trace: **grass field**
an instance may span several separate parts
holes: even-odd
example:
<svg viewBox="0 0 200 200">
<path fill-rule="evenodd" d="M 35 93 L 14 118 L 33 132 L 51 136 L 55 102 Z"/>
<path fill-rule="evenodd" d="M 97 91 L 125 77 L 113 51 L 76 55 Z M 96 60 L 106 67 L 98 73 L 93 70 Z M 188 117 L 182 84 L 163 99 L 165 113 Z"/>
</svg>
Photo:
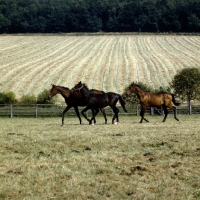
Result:
<svg viewBox="0 0 200 200">
<path fill-rule="evenodd" d="M 108 116 L 108 124 L 104 125 L 103 117 L 99 116 L 97 119 L 97 124 L 93 126 L 89 126 L 86 121 L 79 125 L 78 119 L 73 117 L 66 117 L 65 126 L 61 127 L 61 118 L 0 118 L 1 127 L 0 132 L 0 199 L 71 199 L 114 199 L 143 199 L 188 200 L 200 199 L 200 124 L 199 115 L 179 115 L 179 123 L 169 115 L 166 122 L 162 123 L 162 117 L 148 116 L 150 123 L 139 124 L 140 117 L 134 116 L 124 116 L 120 115 L 120 123 L 117 125 L 111 125 L 111 117 Z"/>
<path fill-rule="evenodd" d="M 0 35 L 0 70 L 2 75 L 0 78 L 0 92 L 14 91 L 18 98 L 25 94 L 30 94 L 37 95 L 45 89 L 50 89 L 52 84 L 61 85 L 71 88 L 80 81 L 87 83 L 89 88 L 95 88 L 106 92 L 110 91 L 119 93 L 123 93 L 124 89 L 133 81 L 140 81 L 154 88 L 158 88 L 161 86 L 168 86 L 175 74 L 180 70 L 187 67 L 200 67 L 200 36 L 196 35 L 158 35 L 154 34 L 148 35 L 139 35 L 130 33 L 125 35 L 114 34 L 100 35 L 82 35 L 80 36 L 60 34 L 41 35 L 37 34 L 23 35 Z"/>
</svg>

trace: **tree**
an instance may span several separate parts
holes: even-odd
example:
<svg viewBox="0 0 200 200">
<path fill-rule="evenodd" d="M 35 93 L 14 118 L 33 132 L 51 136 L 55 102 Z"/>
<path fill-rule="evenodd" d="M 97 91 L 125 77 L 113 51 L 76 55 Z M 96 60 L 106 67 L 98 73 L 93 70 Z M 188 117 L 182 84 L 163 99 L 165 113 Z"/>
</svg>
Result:
<svg viewBox="0 0 200 200">
<path fill-rule="evenodd" d="M 200 99 L 200 70 L 197 68 L 184 68 L 175 75 L 170 85 L 174 90 L 175 95 L 177 95 L 184 101 L 185 99 L 188 103 L 189 109 L 189 114 L 191 114 L 191 100 L 196 100 Z"/>
</svg>

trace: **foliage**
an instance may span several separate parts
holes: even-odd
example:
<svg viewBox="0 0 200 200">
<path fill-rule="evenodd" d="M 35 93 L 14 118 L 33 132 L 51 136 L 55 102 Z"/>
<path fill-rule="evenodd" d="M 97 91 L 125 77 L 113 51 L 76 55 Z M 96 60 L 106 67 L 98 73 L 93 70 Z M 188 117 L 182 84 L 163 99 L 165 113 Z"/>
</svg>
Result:
<svg viewBox="0 0 200 200">
<path fill-rule="evenodd" d="M 29 32 L 34 33 L 39 32 L 43 32 L 47 33 L 52 32 L 82 32 L 113 31 L 121 32 L 125 31 L 164 32 L 200 32 L 200 0 L 184 0 L 180 1 L 174 0 L 137 0 L 133 1 L 119 0 L 107 1 L 109 0 L 69 0 L 71 1 L 58 0 L 0 0 L 0 33 L 22 33 Z"/>
<path fill-rule="evenodd" d="M 25 104 L 36 104 L 37 101 L 35 95 L 27 94 L 28 95 L 23 95 L 20 100 L 20 103 Z"/>
<path fill-rule="evenodd" d="M 3 93 L 5 92 L 1 93 L 0 94 L 0 104 L 10 104 L 17 103 L 16 94 L 15 96 L 14 92 L 10 91 L 12 92 Z"/>
<path fill-rule="evenodd" d="M 40 104 L 54 104 L 56 100 L 56 97 L 51 99 L 50 101 L 48 97 L 49 93 L 49 90 L 46 89 L 44 90 L 39 94 L 38 93 L 37 99 L 37 103 Z"/>
<path fill-rule="evenodd" d="M 184 68 L 175 75 L 171 83 L 170 84 L 173 89 L 174 89 L 174 93 L 179 96 L 182 100 L 186 100 L 186 101 L 190 102 L 191 100 L 200 99 L 200 70 L 197 68 Z"/>
</svg>

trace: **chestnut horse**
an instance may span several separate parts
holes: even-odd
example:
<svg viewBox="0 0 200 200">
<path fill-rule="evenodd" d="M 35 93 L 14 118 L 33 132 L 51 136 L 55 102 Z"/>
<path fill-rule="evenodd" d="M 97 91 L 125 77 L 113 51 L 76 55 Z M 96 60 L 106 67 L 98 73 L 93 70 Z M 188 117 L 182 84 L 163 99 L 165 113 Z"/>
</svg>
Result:
<svg viewBox="0 0 200 200">
<path fill-rule="evenodd" d="M 174 111 L 174 117 L 178 122 L 179 120 L 176 116 L 176 108 L 177 107 L 172 106 L 172 102 L 173 102 L 175 106 L 179 106 L 181 104 L 177 102 L 176 102 L 173 94 L 165 92 L 154 93 L 146 92 L 138 85 L 137 85 L 133 82 L 129 87 L 126 93 L 129 95 L 131 93 L 135 93 L 139 99 L 140 100 L 141 110 L 140 114 L 141 118 L 140 124 L 141 122 L 142 124 L 143 119 L 147 122 L 149 122 L 144 116 L 145 111 L 148 106 L 155 107 L 157 107 L 162 106 L 164 111 L 164 117 L 163 121 L 164 123 L 167 117 L 168 113 L 167 107 Z"/>
<path fill-rule="evenodd" d="M 67 111 L 72 107 L 74 107 L 77 117 L 79 118 L 80 124 L 82 123 L 78 108 L 78 106 L 84 107 L 82 106 L 87 106 L 87 104 L 85 100 L 82 96 L 80 92 L 79 91 L 74 93 L 72 93 L 70 89 L 66 87 L 60 86 L 52 85 L 52 87 L 48 96 L 50 100 L 54 95 L 59 94 L 61 94 L 65 100 L 67 106 L 63 112 L 62 113 L 62 125 L 64 125 L 64 116 Z M 87 107 L 81 111 L 81 113 L 87 121 L 91 122 L 92 121 L 88 119 L 86 114 L 84 113 L 91 108 Z M 96 90 L 95 89 L 91 89 L 90 92 L 93 93 L 101 94 L 105 92 L 102 91 Z M 100 108 L 100 109 L 103 114 L 105 121 L 105 123 L 107 123 L 107 119 L 106 117 L 105 110 L 102 108 Z M 95 119 L 94 118 L 94 123 L 96 123 Z"/>
<path fill-rule="evenodd" d="M 116 106 L 117 102 L 119 101 L 121 105 L 125 112 L 127 112 L 126 108 L 125 107 L 125 103 L 121 96 L 121 95 L 118 94 L 113 92 L 103 93 L 101 94 L 91 93 L 87 86 L 83 83 L 79 82 L 77 85 L 76 84 L 72 90 L 73 91 L 80 91 L 82 95 L 85 99 L 87 103 L 87 105 L 92 111 L 92 116 L 91 120 L 95 120 L 95 116 L 98 112 L 98 108 L 103 108 L 107 106 L 110 106 L 115 114 L 114 115 L 113 119 L 112 117 L 112 122 L 114 125 L 114 121 L 116 118 L 116 123 L 120 122 L 119 121 L 118 116 L 119 110 Z M 91 125 L 91 122 L 90 123 Z"/>
</svg>

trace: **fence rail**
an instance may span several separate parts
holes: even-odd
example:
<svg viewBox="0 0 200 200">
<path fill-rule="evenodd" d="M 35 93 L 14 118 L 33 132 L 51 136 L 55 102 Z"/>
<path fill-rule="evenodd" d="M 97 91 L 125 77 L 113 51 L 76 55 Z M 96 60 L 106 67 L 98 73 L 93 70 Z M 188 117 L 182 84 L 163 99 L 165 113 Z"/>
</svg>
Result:
<svg viewBox="0 0 200 200">
<path fill-rule="evenodd" d="M 42 117 L 47 116 L 52 117 L 57 116 L 61 116 L 64 109 L 65 109 L 66 105 L 45 104 L 41 104 L 25 105 L 16 104 L 4 105 L 0 104 L 0 116 L 6 116 L 11 117 L 11 118 L 16 116 L 31 117 Z M 125 113 L 121 107 L 118 107 L 120 111 L 119 114 L 134 115 L 139 115 L 140 111 L 140 105 L 134 105 L 130 107 L 127 107 L 128 113 Z M 146 111 L 146 114 L 155 115 L 163 115 L 163 113 L 162 108 L 152 108 L 148 107 Z M 189 109 L 187 105 L 177 106 L 177 114 L 189 114 Z M 191 114 L 200 114 L 200 105 L 192 105 L 191 110 Z M 72 116 L 77 115 L 72 107 L 66 114 L 66 116 Z M 113 113 L 111 109 L 107 107 L 105 110 L 107 115 L 112 115 Z M 169 110 L 169 114 L 173 114 L 173 111 Z M 83 108 L 84 107 L 79 107 L 80 112 Z"/>
</svg>

